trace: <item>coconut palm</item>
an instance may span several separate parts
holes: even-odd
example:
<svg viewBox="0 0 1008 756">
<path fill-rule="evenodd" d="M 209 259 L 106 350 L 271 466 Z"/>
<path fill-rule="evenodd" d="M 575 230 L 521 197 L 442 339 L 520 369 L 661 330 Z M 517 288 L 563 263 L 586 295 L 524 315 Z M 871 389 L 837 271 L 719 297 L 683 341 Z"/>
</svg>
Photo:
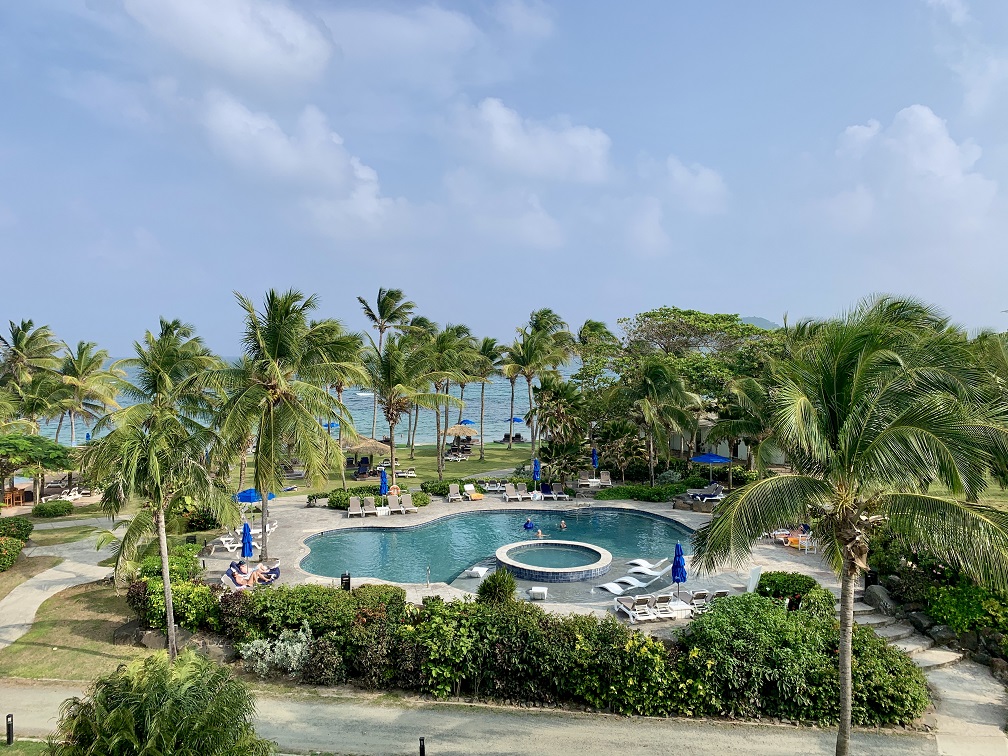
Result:
<svg viewBox="0 0 1008 756">
<path fill-rule="evenodd" d="M 737 452 L 737 440 L 742 440 L 747 445 L 749 469 L 757 468 L 761 478 L 770 462 L 778 451 L 772 440 L 772 427 L 773 419 L 770 413 L 771 405 L 767 389 L 757 380 L 747 377 L 740 377 L 730 382 L 726 388 L 731 401 L 711 430 L 707 438 L 707 443 L 716 444 L 725 439 L 733 443 L 732 457 Z M 729 465 L 729 488 L 731 488 L 731 470 Z"/>
<path fill-rule="evenodd" d="M 53 371 L 57 365 L 56 354 L 61 344 L 47 325 L 36 327 L 31 319 L 19 322 L 9 321 L 9 336 L 0 335 L 0 385 L 29 382 L 35 373 Z"/>
<path fill-rule="evenodd" d="M 243 452 L 248 438 L 255 437 L 253 486 L 262 496 L 261 560 L 268 560 L 268 493 L 280 490 L 284 467 L 295 459 L 301 462 L 310 485 L 317 485 L 326 477 L 330 464 L 344 465 L 343 451 L 318 420 L 335 418 L 352 438 L 354 434 L 350 413 L 328 388 L 336 383 L 366 383 L 368 376 L 356 362 L 358 352 L 356 341 L 336 320 L 310 321 L 309 314 L 317 308 L 317 298 L 292 289 L 282 293 L 270 289 L 265 296 L 263 310 L 257 313 L 253 301 L 238 293 L 234 294 L 245 313 L 244 356 L 238 362 L 208 375 L 208 384 L 224 392 L 227 397 L 217 416 L 220 435 L 230 450 Z"/>
<path fill-rule="evenodd" d="M 773 388 L 769 396 L 774 441 L 788 458 L 794 472 L 763 479 L 732 492 L 715 510 L 713 519 L 694 538 L 694 564 L 709 571 L 724 564 L 743 565 L 761 533 L 786 523 L 809 522 L 825 560 L 839 573 L 841 585 L 840 638 L 839 650 L 840 708 L 837 755 L 849 753 L 852 696 L 851 672 L 854 587 L 859 573 L 867 568 L 867 557 L 876 528 L 885 523 L 902 545 L 937 555 L 981 583 L 1002 588 L 1008 586 L 1008 515 L 976 502 L 987 484 L 986 472 L 996 460 L 1008 457 L 1007 407 L 1003 398 L 991 396 L 965 339 L 948 329 L 948 321 L 932 308 L 913 301 L 881 298 L 864 302 L 843 317 L 803 328 L 806 337 L 773 367 Z"/>
<path fill-rule="evenodd" d="M 402 345 L 404 349 L 419 349 L 431 343 L 439 330 L 438 324 L 423 316 L 414 316 L 406 326 L 402 327 L 404 338 Z M 420 406 L 415 405 L 409 418 L 407 430 L 410 448 L 409 457 L 412 461 L 415 457 L 415 439 L 419 418 Z"/>
<path fill-rule="evenodd" d="M 427 362 L 428 372 L 434 377 L 432 381 L 435 388 L 435 393 L 441 393 L 446 413 L 448 407 L 455 399 L 448 394 L 450 380 L 461 380 L 461 357 L 466 351 L 471 339 L 468 330 L 465 326 L 448 324 L 435 335 L 431 341 L 422 347 Z M 434 412 L 435 418 L 437 465 L 439 480 L 443 479 L 443 454 L 444 440 L 441 436 L 441 415 L 438 407 Z M 446 414 L 445 421 L 448 428 Z"/>
<path fill-rule="evenodd" d="M 122 378 L 123 374 L 104 368 L 110 357 L 105 349 L 99 350 L 94 342 L 79 341 L 74 351 L 64 344 L 64 354 L 56 371 L 68 393 L 61 403 L 62 411 L 56 437 L 58 442 L 64 413 L 68 419 L 71 447 L 76 446 L 75 421 L 79 418 L 89 427 L 110 410 L 119 408 L 116 402 L 117 378 Z"/>
<path fill-rule="evenodd" d="M 558 342 L 554 341 L 554 336 L 543 330 L 519 330 L 519 337 L 508 349 L 505 365 L 526 380 L 528 393 L 530 426 L 531 458 L 535 457 L 537 424 L 535 420 L 532 387 L 533 381 L 546 370 L 552 366 L 559 353 Z"/>
<path fill-rule="evenodd" d="M 60 718 L 55 731 L 49 738 L 47 752 L 55 756 L 132 756 L 136 754 L 174 754 L 178 756 L 267 756 L 275 752 L 274 744 L 257 737 L 254 730 L 255 699 L 247 685 L 234 677 L 230 670 L 192 651 L 186 651 L 173 662 L 162 652 L 138 659 L 95 681 L 84 696 L 70 698 L 60 707 Z"/>
<path fill-rule="evenodd" d="M 396 485 L 395 427 L 403 415 L 409 413 L 415 405 L 438 411 L 442 401 L 461 405 L 461 400 L 426 391 L 427 387 L 444 377 L 428 371 L 429 362 L 426 356 L 418 350 L 403 349 L 401 339 L 391 336 L 385 343 L 380 353 L 375 344 L 364 355 L 364 368 L 370 378 L 370 382 L 389 428 L 392 466 L 391 464 L 392 485 Z"/>
<path fill-rule="evenodd" d="M 625 418 L 616 418 L 604 423 L 598 428 L 597 437 L 604 456 L 612 461 L 621 472 L 622 481 L 625 482 L 625 470 L 633 460 L 643 454 L 643 446 L 638 426 L 630 420 Z"/>
<path fill-rule="evenodd" d="M 471 371 L 481 381 L 480 406 L 480 460 L 483 461 L 485 457 L 484 448 L 484 429 L 485 389 L 492 376 L 500 374 L 500 366 L 505 350 L 493 337 L 484 337 L 479 343 Z M 512 392 L 512 414 L 513 412 L 513 390 Z"/>
<path fill-rule="evenodd" d="M 207 449 L 217 441 L 214 432 L 205 424 L 210 403 L 194 380 L 218 364 L 218 359 L 209 352 L 187 324 L 162 320 L 158 336 L 147 331 L 144 342 L 134 343 L 135 357 L 116 363 L 131 370 L 133 381 L 119 380 L 120 391 L 135 402 L 100 419 L 96 428 L 111 430 L 85 449 L 82 459 L 83 470 L 94 480 L 102 482 L 101 508 L 106 515 L 114 519 L 131 499 L 141 502 L 141 511 L 129 521 L 116 549 L 116 576 L 121 577 L 129 572 L 141 545 L 155 531 L 159 547 L 164 588 L 169 656 L 174 659 L 177 653 L 166 535 L 166 520 L 182 506 L 195 502 L 210 509 L 221 523 L 234 524 L 238 514 L 231 500 L 205 465 Z"/>
<path fill-rule="evenodd" d="M 416 306 L 412 301 L 405 300 L 405 296 L 401 289 L 388 289 L 380 288 L 374 309 L 361 295 L 357 297 L 366 318 L 379 333 L 378 346 L 379 353 L 382 348 L 384 333 L 390 328 L 408 323 Z M 378 404 L 376 397 L 373 401 L 373 417 L 371 437 L 375 437 Z"/>
<path fill-rule="evenodd" d="M 548 430 L 552 444 L 561 441 L 570 441 L 583 438 L 586 433 L 586 425 L 584 417 L 584 402 L 583 397 L 575 384 L 564 380 L 556 373 L 546 373 L 540 380 L 540 384 L 532 389 L 536 407 L 528 413 L 539 421 L 541 436 Z"/>
</svg>

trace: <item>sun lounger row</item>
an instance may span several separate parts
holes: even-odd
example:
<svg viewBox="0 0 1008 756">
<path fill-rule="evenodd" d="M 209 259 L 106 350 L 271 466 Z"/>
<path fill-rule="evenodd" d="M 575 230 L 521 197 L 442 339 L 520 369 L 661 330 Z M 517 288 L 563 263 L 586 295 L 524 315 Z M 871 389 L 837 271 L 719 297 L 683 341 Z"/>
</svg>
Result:
<svg viewBox="0 0 1008 756">
<path fill-rule="evenodd" d="M 701 502 L 720 501 L 724 499 L 724 489 L 722 485 L 718 483 L 714 483 L 702 489 L 688 489 L 686 493 L 693 499 Z"/>
<path fill-rule="evenodd" d="M 58 494 L 51 494 L 40 498 L 41 503 L 58 500 L 77 501 L 85 495 L 90 495 L 90 490 L 83 492 L 76 487 L 61 490 Z"/>
<path fill-rule="evenodd" d="M 374 497 L 365 497 L 362 504 L 361 497 L 349 497 L 348 518 L 357 515 L 364 517 L 369 514 L 377 516 L 378 514 Z M 390 493 L 387 497 L 387 504 L 390 514 L 405 514 L 409 512 L 418 512 L 417 507 L 413 505 L 411 494 L 403 494 L 399 496 Z"/>
<path fill-rule="evenodd" d="M 713 601 L 728 595 L 728 590 L 718 590 L 711 596 L 707 590 L 699 590 L 692 593 L 686 592 L 687 601 L 670 593 L 637 596 L 635 597 L 621 596 L 614 598 L 614 609 L 617 614 L 625 614 L 633 625 L 637 622 L 668 619 L 688 619 L 707 610 Z"/>
<path fill-rule="evenodd" d="M 604 488 L 613 486 L 610 472 L 606 470 L 599 471 L 599 478 L 595 479 L 589 469 L 580 471 L 577 483 L 577 487 L 596 487 Z"/>
</svg>

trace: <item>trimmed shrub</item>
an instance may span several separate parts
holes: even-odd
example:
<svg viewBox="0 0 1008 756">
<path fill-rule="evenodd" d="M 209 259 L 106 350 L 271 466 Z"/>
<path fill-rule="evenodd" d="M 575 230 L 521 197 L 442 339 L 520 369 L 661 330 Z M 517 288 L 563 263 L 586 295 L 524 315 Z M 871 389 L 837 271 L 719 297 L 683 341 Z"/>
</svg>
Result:
<svg viewBox="0 0 1008 756">
<path fill-rule="evenodd" d="M 681 472 L 677 470 L 670 469 L 661 473 L 656 476 L 656 485 L 666 485 L 680 482 L 683 476 Z"/>
<path fill-rule="evenodd" d="M 63 517 L 71 514 L 74 508 L 72 502 L 60 499 L 47 502 L 40 502 L 34 505 L 32 509 L 32 515 L 36 517 L 47 518 Z"/>
<path fill-rule="evenodd" d="M 169 555 L 169 574 L 171 582 L 180 581 L 193 581 L 202 575 L 202 571 L 199 558 L 192 551 L 179 548 L 174 548 Z M 161 560 L 159 555 L 149 555 L 142 560 L 138 571 L 138 578 L 156 578 L 160 580 L 162 576 Z"/>
<path fill-rule="evenodd" d="M 309 628 L 305 625 L 296 631 L 287 629 L 281 632 L 277 639 L 256 639 L 244 644 L 238 645 L 236 649 L 243 660 L 243 665 L 247 671 L 255 673 L 261 678 L 278 677 L 299 678 L 303 667 L 308 658 L 313 639 Z"/>
<path fill-rule="evenodd" d="M 349 505 L 349 500 L 352 495 L 362 499 L 370 495 L 376 499 L 376 505 L 384 505 L 385 498 L 379 495 L 380 486 L 376 484 L 367 484 L 346 490 L 340 489 L 335 489 L 327 494 L 328 504 L 330 508 L 346 510 Z"/>
<path fill-rule="evenodd" d="M 412 492 L 411 495 L 412 501 L 415 506 L 420 507 L 428 506 L 431 502 L 431 495 L 423 491 Z"/>
<path fill-rule="evenodd" d="M 477 600 L 482 603 L 493 604 L 500 604 L 514 601 L 517 584 L 513 575 L 507 569 L 499 568 L 484 578 L 477 589 Z"/>
<path fill-rule="evenodd" d="M 797 572 L 772 571 L 762 573 L 756 591 L 761 596 L 779 599 L 788 599 L 788 609 L 797 609 L 801 603 L 803 596 L 819 585 L 814 578 Z"/>
<path fill-rule="evenodd" d="M 799 609 L 802 613 L 808 614 L 822 621 L 836 622 L 836 606 L 837 600 L 835 595 L 827 589 L 817 586 L 808 591 L 801 599 Z"/>
<path fill-rule="evenodd" d="M 433 480 L 424 481 L 421 485 L 421 492 L 425 493 L 431 496 L 447 496 L 449 492 L 449 486 L 456 483 L 461 491 L 466 484 L 473 484 L 477 492 L 481 493 L 485 493 L 485 489 L 481 486 L 476 484 L 475 480 L 456 478 L 446 479 L 441 481 Z M 524 481 L 524 479 L 510 479 L 511 482 L 522 481 L 530 483 L 531 479 Z M 416 503 L 416 499 L 414 494 L 414 503 Z"/>
<path fill-rule="evenodd" d="M 208 584 L 185 581 L 172 582 L 172 597 L 175 621 L 181 627 L 194 632 L 203 629 L 218 631 L 221 627 L 220 611 L 218 597 Z M 163 581 L 159 577 L 145 579 L 133 584 L 146 583 L 146 590 L 130 587 L 127 593 L 127 601 L 138 615 L 138 619 L 151 628 L 164 629 L 166 625 Z M 144 603 L 140 611 L 136 610 L 142 599 Z"/>
<path fill-rule="evenodd" d="M 8 537 L 15 538 L 23 542 L 28 540 L 34 528 L 34 524 L 24 517 L 18 516 L 0 518 L 0 537 Z"/>
<path fill-rule="evenodd" d="M 24 542 L 17 538 L 6 536 L 0 536 L 0 572 L 8 570 L 17 560 L 20 553 L 24 546 Z"/>
<path fill-rule="evenodd" d="M 185 528 L 187 532 L 192 532 L 213 530 L 220 527 L 220 523 L 212 511 L 207 507 L 200 507 L 188 513 L 184 516 Z"/>
<path fill-rule="evenodd" d="M 852 643 L 854 659 L 853 672 L 853 722 L 862 726 L 876 726 L 893 723 L 906 724 L 918 718 L 930 703 L 927 682 L 923 672 L 906 653 L 890 645 L 869 628 L 855 626 Z"/>
<path fill-rule="evenodd" d="M 309 645 L 301 669 L 301 681 L 311 685 L 330 686 L 345 682 L 347 678 L 347 671 L 335 636 L 330 634 L 314 640 Z"/>
</svg>

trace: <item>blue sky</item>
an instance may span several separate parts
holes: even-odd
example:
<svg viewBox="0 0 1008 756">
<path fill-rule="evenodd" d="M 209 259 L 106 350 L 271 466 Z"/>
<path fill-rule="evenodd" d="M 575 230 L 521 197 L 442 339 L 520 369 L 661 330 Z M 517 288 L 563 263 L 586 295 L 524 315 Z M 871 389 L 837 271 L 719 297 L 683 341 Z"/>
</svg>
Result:
<svg viewBox="0 0 1008 756">
<path fill-rule="evenodd" d="M 529 0 L 424 3 L 243 0 L 35 0 L 0 4 L 0 246 L 5 264 L 0 316 L 49 323 L 65 340 L 92 339 L 119 355 L 161 316 L 185 318 L 221 353 L 236 352 L 241 318 L 232 290 L 260 298 L 265 289 L 295 287 L 321 295 L 321 313 L 363 328 L 356 295 L 374 296 L 379 286 L 399 286 L 435 321 L 467 322 L 477 333 L 507 338 L 532 309 L 550 305 L 575 325 L 588 316 L 609 321 L 664 304 L 771 318 L 833 315 L 872 291 L 912 294 L 936 303 L 964 326 L 1005 329 L 1008 150 L 1008 3 L 957 0 L 821 3 L 536 2 Z"/>
</svg>

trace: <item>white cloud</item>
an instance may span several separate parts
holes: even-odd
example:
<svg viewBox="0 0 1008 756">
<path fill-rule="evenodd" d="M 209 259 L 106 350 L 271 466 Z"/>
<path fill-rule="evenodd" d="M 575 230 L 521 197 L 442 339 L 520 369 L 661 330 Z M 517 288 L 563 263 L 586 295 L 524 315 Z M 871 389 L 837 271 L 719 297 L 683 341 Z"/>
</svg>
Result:
<svg viewBox="0 0 1008 756">
<path fill-rule="evenodd" d="M 957 26 L 962 26 L 972 20 L 966 3 L 961 0 L 926 0 L 927 4 L 932 8 L 944 12 L 952 23 Z"/>
<path fill-rule="evenodd" d="M 631 210 L 626 225 L 626 242 L 628 251 L 643 257 L 657 257 L 668 253 L 671 248 L 671 241 L 663 226 L 663 210 L 661 201 L 654 197 L 645 197 L 636 202 Z"/>
<path fill-rule="evenodd" d="M 832 220 L 842 228 L 855 231 L 870 229 L 896 231 L 913 236 L 936 235 L 945 239 L 981 230 L 991 222 L 999 184 L 975 168 L 983 151 L 971 140 L 956 141 L 950 134 L 946 123 L 929 108 L 918 104 L 899 111 L 889 126 L 883 129 L 872 121 L 868 126 L 848 128 L 840 138 L 842 147 L 837 153 L 846 173 L 856 176 L 857 186 L 838 193 L 824 203 Z M 857 151 L 848 149 L 852 134 L 857 135 Z"/>
<path fill-rule="evenodd" d="M 867 124 L 861 124 L 848 126 L 840 137 L 839 143 L 836 153 L 838 157 L 846 156 L 856 158 L 860 158 L 864 153 L 870 143 L 877 136 L 882 126 L 876 119 L 870 119 Z"/>
<path fill-rule="evenodd" d="M 504 172 L 534 178 L 587 183 L 599 183 L 605 181 L 609 173 L 609 149 L 612 141 L 603 130 L 570 123 L 568 119 L 558 118 L 548 123 L 527 119 L 495 98 L 486 98 L 477 107 L 461 109 L 456 122 L 456 132 L 468 143 L 477 159 L 483 159 Z"/>
<path fill-rule="evenodd" d="M 269 82 L 315 78 L 326 68 L 331 51 L 330 43 L 320 27 L 283 3 L 271 0 L 124 0 L 125 11 L 150 33 L 187 57 L 237 77 Z"/>
<path fill-rule="evenodd" d="M 670 190 L 677 203 L 698 214 L 717 214 L 725 211 L 728 197 L 728 191 L 723 179 L 717 171 L 697 163 L 686 166 L 677 157 L 670 155 L 666 162 Z"/>
<path fill-rule="evenodd" d="M 530 3 L 523 0 L 500 0 L 494 9 L 494 15 L 498 21 L 513 34 L 519 37 L 533 39 L 543 39 L 549 37 L 553 31 L 553 20 L 549 8 L 542 3 Z"/>
</svg>

